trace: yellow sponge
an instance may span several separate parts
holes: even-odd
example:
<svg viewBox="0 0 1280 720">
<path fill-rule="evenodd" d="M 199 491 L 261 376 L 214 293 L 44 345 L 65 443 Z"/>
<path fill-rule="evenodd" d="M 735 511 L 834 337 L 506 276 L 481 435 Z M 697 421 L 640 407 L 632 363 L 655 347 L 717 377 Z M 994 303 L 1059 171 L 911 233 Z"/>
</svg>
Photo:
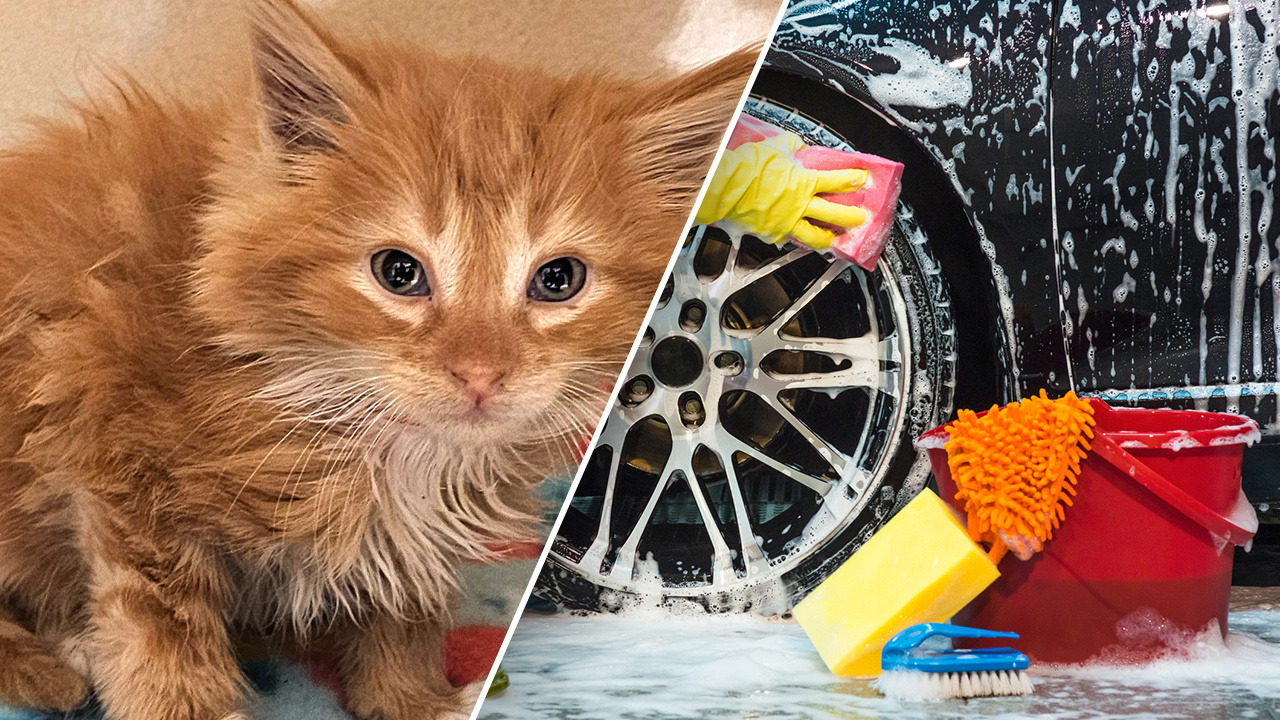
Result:
<svg viewBox="0 0 1280 720">
<path fill-rule="evenodd" d="M 912 625 L 925 622 L 945 622 L 999 577 L 999 572 L 983 550 L 971 538 L 953 511 L 932 491 L 925 489 L 792 611 L 833 673 L 845 676 L 880 674 L 880 650 L 893 635 Z"/>
</svg>

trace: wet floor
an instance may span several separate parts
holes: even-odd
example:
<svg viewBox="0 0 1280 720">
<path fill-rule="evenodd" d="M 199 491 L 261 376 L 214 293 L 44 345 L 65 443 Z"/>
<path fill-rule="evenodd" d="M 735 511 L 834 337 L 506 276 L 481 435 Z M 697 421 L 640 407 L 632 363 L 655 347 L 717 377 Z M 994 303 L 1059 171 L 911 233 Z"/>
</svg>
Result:
<svg viewBox="0 0 1280 720">
<path fill-rule="evenodd" d="M 830 675 L 798 625 L 766 623 L 747 618 L 589 617 L 585 618 L 524 616 L 503 662 L 511 680 L 510 689 L 484 703 L 480 720 L 588 720 L 592 719 L 663 720 L 670 718 L 951 718 L 976 716 L 1010 718 L 1280 718 L 1280 610 L 1232 612 L 1228 642 L 1191 641 L 1178 658 L 1139 668 L 1096 668 L 1065 671 L 1032 668 L 1036 691 L 1031 697 L 906 703 L 885 700 L 864 680 L 841 680 Z"/>
</svg>

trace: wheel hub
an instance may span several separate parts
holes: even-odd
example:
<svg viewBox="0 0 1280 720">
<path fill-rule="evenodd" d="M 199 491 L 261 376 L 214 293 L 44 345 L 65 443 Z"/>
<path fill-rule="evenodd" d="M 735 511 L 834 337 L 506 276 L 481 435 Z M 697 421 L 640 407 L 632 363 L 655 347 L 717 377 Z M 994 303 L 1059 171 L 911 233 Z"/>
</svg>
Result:
<svg viewBox="0 0 1280 720">
<path fill-rule="evenodd" d="M 702 378 L 706 370 L 704 353 L 696 340 L 682 334 L 666 336 L 653 347 L 650 356 L 650 364 L 653 369 L 653 373 L 658 382 L 669 388 L 679 388 L 687 386 Z"/>
</svg>

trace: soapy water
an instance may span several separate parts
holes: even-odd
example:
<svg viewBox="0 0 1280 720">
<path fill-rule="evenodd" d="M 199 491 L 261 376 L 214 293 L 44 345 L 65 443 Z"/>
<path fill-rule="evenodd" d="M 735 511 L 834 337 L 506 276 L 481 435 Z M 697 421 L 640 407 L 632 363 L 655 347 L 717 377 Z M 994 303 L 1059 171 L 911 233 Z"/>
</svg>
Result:
<svg viewBox="0 0 1280 720">
<path fill-rule="evenodd" d="M 899 66 L 898 72 L 866 76 L 868 91 L 878 100 L 888 107 L 914 107 L 928 109 L 938 109 L 950 106 L 968 106 L 972 96 L 972 83 L 967 63 L 959 67 L 941 62 L 926 50 L 903 40 L 891 37 L 879 38 L 852 38 L 852 42 L 874 43 L 878 53 L 895 58 Z M 1010 182 L 1016 187 L 1017 183 L 1011 175 Z"/>
<path fill-rule="evenodd" d="M 1133 65 L 1131 90 L 1098 97 L 1099 140 L 1102 147 L 1129 150 L 1139 174 L 1127 171 L 1119 160 L 1110 175 L 1101 177 L 1113 197 L 1092 202 L 1087 193 L 1066 199 L 1098 213 L 1105 227 L 1107 214 L 1119 212 L 1122 228 L 1108 227 L 1099 238 L 1114 231 L 1092 267 L 1079 270 L 1094 301 L 1111 291 L 1116 305 L 1127 300 L 1136 312 L 1151 315 L 1146 341 L 1151 356 L 1185 355 L 1200 368 L 1183 382 L 1224 388 L 1228 411 L 1241 411 L 1236 384 L 1267 379 L 1275 372 L 1270 350 L 1264 354 L 1264 322 L 1280 328 L 1280 315 L 1264 318 L 1264 304 L 1280 308 L 1279 281 L 1271 272 L 1275 181 L 1273 128 L 1276 86 L 1276 4 L 1210 0 L 1148 0 L 1115 8 L 1093 28 L 1079 22 L 1082 8 L 1067 0 L 1059 26 L 1073 42 L 1072 63 L 1090 64 L 1095 72 L 1116 68 L 1118 77 Z M 1079 389 L 1136 388 L 1173 381 L 1178 366 L 1134 355 L 1116 378 L 1078 367 Z M 1137 269 L 1140 260 L 1131 254 L 1127 268 L 1106 259 L 1107 249 L 1127 237 L 1130 243 L 1168 257 L 1148 273 L 1151 295 L 1129 285 L 1127 270 Z M 1138 208 L 1137 188 L 1129 187 L 1122 206 L 1121 187 L 1141 177 L 1141 169 L 1152 166 L 1145 181 L 1145 223 L 1137 223 L 1124 207 Z M 1095 337 L 1068 332 L 1072 345 L 1094 349 Z M 1111 44 L 1130 50 L 1121 57 L 1102 59 L 1101 50 Z M 1200 294 L 1188 308 L 1181 307 L 1198 282 Z M 1272 415 L 1269 425 L 1272 431 L 1280 429 Z M 1152 55 L 1152 41 L 1164 54 Z M 1185 327 L 1174 318 L 1186 317 Z"/>
<path fill-rule="evenodd" d="M 1213 626 L 1198 634 L 1167 627 L 1160 618 L 1137 614 L 1128 619 L 1127 633 L 1138 639 L 1158 637 L 1178 643 L 1178 648 L 1152 664 L 1135 667 L 1096 666 L 1079 668 L 1031 667 L 1036 694 L 1028 697 L 916 702 L 886 700 L 870 686 L 870 679 L 843 679 L 831 675 L 798 624 L 767 624 L 745 617 L 674 617 L 647 612 L 601 617 L 523 617 L 502 663 L 511 677 L 511 688 L 483 704 L 480 720 L 518 719 L 693 718 L 809 718 L 816 720 L 863 718 L 944 718 L 990 716 L 1066 720 L 1070 718 L 1273 717 L 1280 706 L 1280 611 L 1231 613 L 1226 641 Z"/>
<path fill-rule="evenodd" d="M 1186 449 L 1197 448 L 1202 446 L 1201 442 L 1184 431 L 1176 431 L 1170 439 L 1164 442 L 1161 447 L 1176 452 Z"/>
<path fill-rule="evenodd" d="M 1019 302 L 1046 308 L 1057 302 L 1071 364 L 1065 378 L 1077 391 L 1160 390 L 1177 382 L 1225 395 L 1227 411 L 1253 411 L 1240 403 L 1243 386 L 1280 379 L 1280 275 L 1271 268 L 1280 242 L 1274 220 L 1277 176 L 1275 122 L 1280 83 L 1280 4 L 1239 0 L 1146 0 L 1110 7 L 1065 0 L 1051 19 L 1048 4 L 1000 3 L 995 14 L 982 4 L 913 3 L 891 0 L 857 3 L 812 0 L 792 2 L 769 60 L 867 98 L 929 149 L 968 207 L 991 268 L 1008 343 L 1010 373 L 1017 376 L 1027 330 L 1012 313 L 1011 282 L 1028 277 L 1023 261 L 1052 243 L 1058 283 L 1024 279 Z M 1055 76 L 1065 91 L 1096 86 L 1098 125 L 1094 144 L 1083 148 L 1054 140 L 1054 117 L 1075 115 L 1054 110 L 1048 91 L 1050 53 L 1063 62 Z M 1087 332 L 1086 313 L 1120 305 L 1148 323 L 1139 353 Z M 962 160 L 1000 152 L 1011 131 L 1019 134 L 1014 152 L 999 155 L 1006 162 L 1048 157 L 1049 192 L 1022 178 L 1043 177 L 1046 167 L 1027 165 L 997 180 Z M 1040 35 L 1022 33 L 1046 23 L 1059 32 L 1060 46 L 1051 49 Z M 1280 418 L 1270 406 L 1255 413 L 1269 432 L 1280 432 Z M 987 217 L 1019 216 L 1018 233 L 1009 236 Z M 1073 251 L 1072 228 L 1097 227 L 1078 239 L 1094 257 Z M 1106 168 L 1081 165 L 1080 158 L 1099 149 Z M 1199 366 L 1183 378 L 1182 365 Z"/>
</svg>

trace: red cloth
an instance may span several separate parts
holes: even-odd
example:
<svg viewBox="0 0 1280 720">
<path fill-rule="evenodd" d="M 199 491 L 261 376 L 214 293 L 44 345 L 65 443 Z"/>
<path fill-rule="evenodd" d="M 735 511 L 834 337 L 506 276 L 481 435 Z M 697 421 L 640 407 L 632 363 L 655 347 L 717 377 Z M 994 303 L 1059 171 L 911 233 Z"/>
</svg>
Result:
<svg viewBox="0 0 1280 720">
<path fill-rule="evenodd" d="M 468 625 L 456 628 L 447 635 L 445 646 L 446 674 L 451 683 L 459 687 L 486 678 L 495 661 L 506 633 L 506 628 L 487 625 Z M 341 703 L 345 703 L 345 693 L 337 665 L 337 659 L 329 655 L 309 654 L 299 659 L 312 683 L 325 688 L 334 693 Z"/>
<path fill-rule="evenodd" d="M 457 687 L 485 678 L 494 664 L 506 633 L 506 628 L 483 625 L 471 625 L 457 628 L 450 632 L 446 640 L 445 653 L 448 679 Z"/>
</svg>

